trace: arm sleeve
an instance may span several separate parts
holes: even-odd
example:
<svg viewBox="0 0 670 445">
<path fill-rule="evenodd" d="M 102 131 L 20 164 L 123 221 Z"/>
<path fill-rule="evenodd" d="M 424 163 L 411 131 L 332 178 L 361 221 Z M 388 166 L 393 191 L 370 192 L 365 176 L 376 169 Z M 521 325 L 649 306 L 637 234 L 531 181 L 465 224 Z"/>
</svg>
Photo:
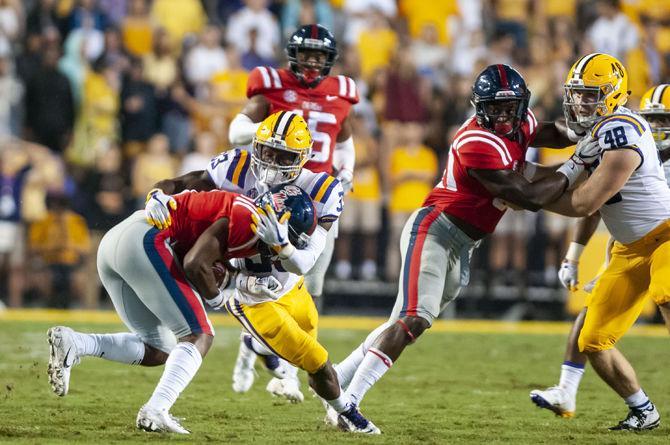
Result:
<svg viewBox="0 0 670 445">
<path fill-rule="evenodd" d="M 335 145 L 335 150 L 333 154 L 333 164 L 337 170 L 348 170 L 352 172 L 354 171 L 356 154 L 355 156 L 355 149 L 353 141 L 353 137 L 350 137 L 342 142 L 337 142 Z"/>
<path fill-rule="evenodd" d="M 325 247 L 328 232 L 323 226 L 317 226 L 314 232 L 310 237 L 309 244 L 303 249 L 293 249 L 292 253 L 286 258 L 280 260 L 282 267 L 289 272 L 304 276 L 312 268 L 323 251 Z"/>
<path fill-rule="evenodd" d="M 229 128 L 229 140 L 232 145 L 245 145 L 250 143 L 260 124 L 261 123 L 255 123 L 246 115 L 239 112 L 231 122 Z"/>
</svg>

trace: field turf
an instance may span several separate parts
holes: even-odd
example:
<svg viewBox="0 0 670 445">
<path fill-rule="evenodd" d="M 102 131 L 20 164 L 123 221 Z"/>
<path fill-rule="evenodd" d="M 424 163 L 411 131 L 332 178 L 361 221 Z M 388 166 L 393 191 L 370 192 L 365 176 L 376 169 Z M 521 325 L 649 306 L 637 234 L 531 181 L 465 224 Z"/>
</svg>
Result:
<svg viewBox="0 0 670 445">
<path fill-rule="evenodd" d="M 142 443 L 160 441 L 204 443 L 313 444 L 355 443 L 374 444 L 491 444 L 502 443 L 525 444 L 626 444 L 631 443 L 668 444 L 670 435 L 670 393 L 666 370 L 670 369 L 670 345 L 661 328 L 635 332 L 622 341 L 621 348 L 635 366 L 644 388 L 668 421 L 656 430 L 644 433 L 608 432 L 606 428 L 626 416 L 625 404 L 588 369 L 579 395 L 577 417 L 567 420 L 532 406 L 527 395 L 531 389 L 556 383 L 568 324 L 533 325 L 526 330 L 502 324 L 460 322 L 440 325 L 411 347 L 380 383 L 369 392 L 362 411 L 384 431 L 380 437 L 362 437 L 331 430 L 322 423 L 323 412 L 319 403 L 307 394 L 304 404 L 290 405 L 273 398 L 263 390 L 270 377 L 259 367 L 259 378 L 250 392 L 240 396 L 231 391 L 230 378 L 237 350 L 238 330 L 226 316 L 215 319 L 217 337 L 197 376 L 173 408 L 173 414 L 187 419 L 182 423 L 193 432 L 188 436 L 150 434 L 135 430 L 134 421 L 138 408 L 147 400 L 163 368 L 147 368 L 117 364 L 91 357 L 73 370 L 69 396 L 60 399 L 50 392 L 46 374 L 48 354 L 45 331 L 59 319 L 58 314 L 47 317 L 7 317 L 0 314 L 0 443 Z M 379 321 L 341 320 L 336 323 L 325 320 L 319 336 L 335 361 L 344 357 Z M 66 322 L 76 329 L 91 332 L 116 332 L 124 329 L 108 315 L 95 322 Z"/>
</svg>

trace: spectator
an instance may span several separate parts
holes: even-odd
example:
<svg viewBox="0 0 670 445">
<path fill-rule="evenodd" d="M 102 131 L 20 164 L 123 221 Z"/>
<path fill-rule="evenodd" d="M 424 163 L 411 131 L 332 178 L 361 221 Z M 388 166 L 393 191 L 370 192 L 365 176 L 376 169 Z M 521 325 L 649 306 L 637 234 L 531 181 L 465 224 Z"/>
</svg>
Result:
<svg viewBox="0 0 670 445">
<path fill-rule="evenodd" d="M 104 13 L 97 5 L 97 0 L 78 0 L 78 4 L 64 20 L 64 30 L 63 34 L 67 36 L 71 32 L 80 28 L 86 28 L 92 30 L 96 30 L 102 33 L 107 27 L 109 23 L 108 18 Z"/>
<path fill-rule="evenodd" d="M 155 183 L 163 179 L 175 177 L 177 172 L 176 163 L 170 154 L 169 147 L 169 141 L 166 135 L 158 133 L 149 140 L 146 152 L 139 154 L 133 167 L 131 184 L 133 197 L 136 208 L 144 208 L 145 200 L 147 194 L 152 188 Z"/>
<path fill-rule="evenodd" d="M 148 55 L 151 51 L 153 44 L 153 28 L 150 16 L 148 11 L 147 0 L 130 0 L 129 12 L 122 22 L 122 33 L 124 46 L 133 56 L 142 57 Z"/>
<path fill-rule="evenodd" d="M 152 84 L 160 94 L 164 94 L 167 90 L 169 86 L 175 82 L 178 73 L 176 60 L 172 52 L 172 42 L 169 34 L 163 28 L 159 28 L 154 32 L 153 41 L 153 51 L 143 58 L 144 73 L 145 79 Z"/>
<path fill-rule="evenodd" d="M 451 44 L 451 34 L 447 28 L 449 19 L 451 17 L 459 15 L 459 2 L 456 0 L 444 0 L 437 2 L 429 2 L 421 0 L 399 0 L 399 6 L 400 12 L 407 20 L 407 26 L 411 39 L 421 39 L 426 27 L 434 29 L 435 33 L 436 42 L 441 45 L 448 46 Z"/>
<path fill-rule="evenodd" d="M 17 41 L 23 28 L 24 14 L 23 8 L 21 4 L 18 0 L 0 0 L 0 41 L 4 41 L 11 44 Z"/>
<path fill-rule="evenodd" d="M 386 273 L 389 280 L 397 281 L 400 268 L 399 242 L 402 229 L 407 219 L 412 212 L 421 206 L 425 198 L 433 188 L 438 167 L 437 158 L 432 149 L 422 144 L 424 129 L 422 124 L 415 122 L 402 124 L 401 133 L 404 137 L 400 142 L 405 145 L 395 147 L 391 154 L 389 171 L 391 191 L 389 205 L 390 230 L 391 234 L 388 244 Z"/>
<path fill-rule="evenodd" d="M 392 0 L 344 0 L 343 9 L 347 17 L 344 38 L 344 42 L 348 45 L 352 45 L 359 41 L 359 33 L 368 27 L 369 14 L 380 14 L 388 21 L 393 20 L 397 14 L 397 8 L 396 1 Z"/>
<path fill-rule="evenodd" d="M 282 8 L 281 21 L 282 32 L 285 39 L 288 39 L 293 32 L 301 26 L 314 23 L 318 23 L 331 30 L 333 29 L 333 12 L 328 0 L 287 0 Z"/>
<path fill-rule="evenodd" d="M 114 26 L 118 26 L 122 23 L 123 19 L 127 13 L 128 5 L 128 0 L 97 0 L 100 9 L 106 16 L 110 25 Z"/>
<path fill-rule="evenodd" d="M 80 215 L 71 210 L 69 200 L 64 194 L 52 194 L 46 198 L 48 211 L 44 219 L 31 224 L 29 234 L 29 243 L 32 253 L 39 257 L 48 269 L 50 277 L 48 299 L 49 307 L 64 308 L 72 307 L 71 296 L 80 294 L 74 289 L 72 277 L 76 269 L 82 265 L 86 257 L 90 252 L 90 241 L 89 234 L 84 218 Z"/>
<path fill-rule="evenodd" d="M 620 3 L 618 0 L 597 0 L 597 7 L 598 17 L 586 32 L 587 39 L 591 45 L 594 52 L 600 52 L 609 54 L 615 57 L 624 63 L 629 52 L 637 46 L 639 38 L 636 26 L 630 20 L 626 15 L 621 12 Z"/>
<path fill-rule="evenodd" d="M 216 156 L 217 152 L 217 139 L 211 132 L 202 132 L 195 137 L 195 150 L 185 156 L 179 169 L 178 175 L 182 175 L 194 171 L 205 170 L 212 158 Z"/>
<path fill-rule="evenodd" d="M 84 55 L 85 47 L 84 34 L 77 32 L 70 34 L 64 43 L 64 54 L 60 59 L 58 65 L 59 71 L 69 79 L 72 93 L 77 107 L 80 105 L 82 98 L 82 89 L 88 63 Z"/>
<path fill-rule="evenodd" d="M 75 113 L 74 100 L 68 79 L 56 69 L 59 54 L 57 48 L 47 48 L 44 52 L 41 68 L 28 83 L 26 89 L 26 130 L 32 139 L 56 152 L 61 153 L 69 142 L 73 129 Z M 59 110 L 55 114 L 54 110 Z"/>
<path fill-rule="evenodd" d="M 439 86 L 444 83 L 446 75 L 446 64 L 448 60 L 448 48 L 440 43 L 438 39 L 439 36 L 435 25 L 430 22 L 424 25 L 418 38 L 413 40 L 410 49 L 414 64 L 417 68 L 419 75 L 425 77 L 430 80 L 433 85 Z"/>
<path fill-rule="evenodd" d="M 151 12 L 153 18 L 159 26 L 165 29 L 170 36 L 171 39 L 179 49 L 182 41 L 187 34 L 196 34 L 201 32 L 207 21 L 201 2 L 198 0 L 154 0 Z"/>
<path fill-rule="evenodd" d="M 4 50 L 0 50 L 0 141 L 11 135 L 16 136 L 20 135 L 21 123 L 19 120 L 20 116 L 20 107 L 23 97 L 23 86 L 12 72 L 11 55 L 8 47 Z"/>
<path fill-rule="evenodd" d="M 117 75 L 120 81 L 122 74 L 128 70 L 130 61 L 127 53 L 123 45 L 121 32 L 118 28 L 110 26 L 107 29 L 104 34 L 104 51 L 96 61 L 96 63 L 101 63 L 112 68 Z"/>
<path fill-rule="evenodd" d="M 381 191 L 379 175 L 378 143 L 369 131 L 364 117 L 360 115 L 354 115 L 352 122 L 356 153 L 356 167 L 352 191 L 346 195 L 344 209 L 340 219 L 338 237 L 336 245 L 336 258 L 335 273 L 338 279 L 351 279 L 353 270 L 352 263 L 360 263 L 360 272 L 352 275 L 367 280 L 377 279 L 377 252 L 378 234 L 381 227 Z M 360 242 L 353 255 L 352 244 L 357 235 Z"/>
<path fill-rule="evenodd" d="M 143 63 L 141 59 L 136 59 L 131 62 L 130 69 L 123 82 L 120 100 L 121 137 L 123 142 L 124 157 L 133 158 L 142 151 L 147 140 L 157 132 L 159 119 L 157 102 L 153 85 L 144 80 Z"/>
<path fill-rule="evenodd" d="M 227 69 L 228 63 L 225 50 L 221 47 L 221 34 L 218 28 L 214 26 L 208 26 L 203 31 L 200 36 L 198 44 L 191 49 L 186 57 L 184 67 L 186 79 L 195 86 L 201 86 L 207 83 L 216 72 L 222 71 Z"/>
<path fill-rule="evenodd" d="M 44 33 L 49 28 L 57 28 L 59 23 L 55 8 L 56 0 L 40 0 L 31 10 L 28 15 L 26 23 L 26 35 L 38 35 Z"/>
<path fill-rule="evenodd" d="M 258 30 L 255 28 L 250 29 L 248 38 L 250 43 L 248 51 L 242 53 L 240 60 L 243 68 L 247 71 L 249 71 L 258 66 L 269 66 L 276 67 L 277 63 L 274 57 L 265 57 L 259 54 L 256 49 L 257 47 L 256 42 L 259 34 Z"/>
<path fill-rule="evenodd" d="M 372 74 L 378 69 L 387 68 L 397 47 L 398 40 L 394 31 L 390 28 L 388 20 L 380 11 L 374 10 L 368 14 L 369 19 L 367 27 L 359 32 L 356 44 L 360 56 L 361 66 L 361 74 L 364 79 L 369 79 Z"/>
<path fill-rule="evenodd" d="M 256 54 L 260 59 L 275 60 L 280 37 L 279 25 L 276 19 L 267 8 L 268 0 L 245 0 L 245 7 L 236 12 L 229 20 L 227 30 L 226 39 L 228 44 L 233 45 L 243 54 Z M 245 57 L 243 55 L 243 64 L 247 69 L 251 69 L 244 61 Z"/>
<path fill-rule="evenodd" d="M 530 13 L 531 0 L 498 0 L 494 2 L 495 12 L 495 30 L 502 34 L 508 34 L 513 38 L 515 47 L 521 50 L 519 54 L 524 55 L 523 51 L 528 47 L 528 35 L 527 23 L 529 23 L 531 18 Z"/>
<path fill-rule="evenodd" d="M 188 151 L 193 131 L 191 119 L 191 114 L 197 108 L 198 104 L 193 98 L 191 93 L 183 82 L 179 79 L 174 82 L 170 87 L 166 95 L 160 98 L 159 103 L 159 114 L 161 117 L 161 123 L 160 127 L 161 131 L 167 135 L 172 152 L 176 152 L 182 155 Z"/>
</svg>

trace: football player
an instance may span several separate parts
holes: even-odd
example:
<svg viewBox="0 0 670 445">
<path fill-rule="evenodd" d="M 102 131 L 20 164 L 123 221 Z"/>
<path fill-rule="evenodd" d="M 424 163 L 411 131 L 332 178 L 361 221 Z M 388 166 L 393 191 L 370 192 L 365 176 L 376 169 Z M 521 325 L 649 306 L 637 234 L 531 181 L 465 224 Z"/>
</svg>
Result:
<svg viewBox="0 0 670 445">
<path fill-rule="evenodd" d="M 97 263 L 101 280 L 110 297 L 119 316 L 131 332 L 111 334 L 89 334 L 77 332 L 63 325 L 48 329 L 50 352 L 48 374 L 52 390 L 61 397 L 68 394 L 71 368 L 80 362 L 81 357 L 95 356 L 123 363 L 153 366 L 165 364 L 164 372 L 150 399 L 138 412 L 136 426 L 144 430 L 188 434 L 187 430 L 168 412 L 179 395 L 194 377 L 211 345 L 214 331 L 205 311 L 201 296 L 210 307 L 221 308 L 225 302 L 223 288 L 231 277 L 222 263 L 232 258 L 243 258 L 259 252 L 259 239 L 250 226 L 259 217 L 254 202 L 245 196 L 223 191 L 185 192 L 171 198 L 170 227 L 160 231 L 147 222 L 143 211 L 137 211 L 106 233 L 99 246 Z M 272 298 L 277 297 L 270 286 L 273 282 L 267 277 L 250 280 L 244 279 L 242 285 L 255 290 L 260 289 Z M 147 202 L 164 199 L 154 190 L 148 194 Z M 302 226 L 289 220 L 288 224 L 299 230 Z M 312 206 L 308 199 L 304 206 Z"/>
<path fill-rule="evenodd" d="M 276 237 L 286 229 L 281 227 L 280 221 L 269 212 L 268 219 L 259 220 L 259 237 L 268 245 L 279 246 L 275 252 L 264 251 L 255 256 L 234 262 L 242 276 L 257 277 L 273 276 L 281 286 L 276 304 L 283 308 L 268 315 L 259 307 L 251 308 L 258 300 L 258 296 L 238 286 L 236 297 L 243 305 L 229 307 L 233 315 L 241 321 L 246 318 L 248 334 L 243 334 L 240 348 L 250 349 L 266 358 L 266 366 L 272 369 L 278 366 L 274 355 L 278 355 L 313 374 L 327 366 L 328 354 L 313 338 L 318 322 L 318 314 L 304 283 L 303 275 L 313 267 L 324 248 L 329 230 L 340 214 L 344 192 L 338 179 L 325 172 L 315 173 L 303 167 L 309 158 L 312 142 L 307 123 L 297 112 L 281 111 L 268 116 L 259 126 L 253 139 L 252 150 L 235 149 L 221 154 L 211 160 L 206 170 L 190 172 L 183 176 L 157 182 L 157 199 L 146 205 L 147 217 L 162 227 L 171 225 L 166 215 L 167 209 L 175 204 L 169 195 L 189 189 L 204 190 L 216 188 L 238 192 L 257 199 L 272 186 L 287 184 L 298 186 L 313 199 L 318 224 L 304 246 L 299 250 L 290 242 L 280 242 Z M 272 380 L 268 388 L 273 394 L 285 397 L 292 401 L 302 401 L 304 397 L 299 388 L 296 367 L 291 367 L 286 377 Z M 340 423 L 352 431 L 376 433 L 376 427 L 361 416 L 353 404 L 340 414 Z M 242 386 L 236 390 L 246 391 L 254 381 L 253 361 L 240 365 L 238 361 L 248 359 L 250 354 L 239 354 L 235 367 L 248 371 L 236 381 Z M 281 330 L 271 341 L 266 330 L 276 331 L 279 326 Z M 265 308 L 274 307 L 266 304 Z"/>
<path fill-rule="evenodd" d="M 397 299 L 389 320 L 370 334 L 364 342 L 336 367 L 340 381 L 354 402 L 359 403 L 370 387 L 384 375 L 408 345 L 416 341 L 469 281 L 469 262 L 473 250 L 484 236 L 492 232 L 507 208 L 507 203 L 535 211 L 558 199 L 579 177 L 598 149 L 597 144 L 587 138 L 579 142 L 575 155 L 559 167 L 545 167 L 525 161 L 525 153 L 530 144 L 549 147 L 567 147 L 577 135 L 557 123 L 538 123 L 528 106 L 530 93 L 521 75 L 511 67 L 500 64 L 489 66 L 479 74 L 473 85 L 472 101 L 476 114 L 468 119 L 457 132 L 451 146 L 448 162 L 442 178 L 427 198 L 423 206 L 411 215 L 403 230 L 400 243 L 402 262 Z M 336 418 L 330 410 L 325 420 L 332 424 Z"/>
<path fill-rule="evenodd" d="M 558 385 L 542 390 L 533 390 L 530 395 L 532 400 L 537 406 L 549 409 L 561 417 L 573 417 L 576 410 L 576 396 L 588 357 L 578 349 L 578 340 L 587 310 L 583 309 L 577 317 L 568 339 Z M 659 157 L 664 166 L 666 182 L 670 185 L 670 150 L 670 92 L 669 85 L 663 84 L 651 88 L 642 96 L 639 113 L 649 122 Z M 583 218 L 578 222 L 574 236 L 559 272 L 559 280 L 569 290 L 577 290 L 579 259 L 586 245 L 595 231 L 601 218 L 597 211 L 591 216 Z M 668 328 L 670 331 L 670 304 L 666 295 L 653 295 Z M 607 248 L 605 268 L 608 264 L 611 250 L 615 240 L 611 238 Z M 598 277 L 583 288 L 590 292 L 597 281 Z"/>
</svg>

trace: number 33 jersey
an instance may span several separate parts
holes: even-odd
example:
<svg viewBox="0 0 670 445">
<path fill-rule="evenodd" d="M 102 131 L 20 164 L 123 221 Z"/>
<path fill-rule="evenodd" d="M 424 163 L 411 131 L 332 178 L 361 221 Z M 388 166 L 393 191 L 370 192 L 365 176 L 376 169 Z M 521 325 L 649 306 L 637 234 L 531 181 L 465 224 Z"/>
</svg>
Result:
<svg viewBox="0 0 670 445">
<path fill-rule="evenodd" d="M 304 167 L 316 173 L 322 172 L 333 173 L 332 160 L 335 144 L 343 122 L 349 113 L 351 106 L 359 101 L 358 94 L 354 80 L 343 75 L 333 76 L 326 76 L 315 88 L 306 88 L 288 69 L 277 69 L 270 67 L 256 67 L 251 71 L 247 84 L 247 97 L 250 98 L 259 94 L 263 95 L 270 103 L 269 114 L 284 110 L 291 111 L 301 115 L 307 122 L 314 141 L 311 158 Z"/>
<path fill-rule="evenodd" d="M 593 126 L 590 134 L 598 140 L 602 150 L 601 157 L 609 151 L 623 149 L 636 151 L 640 158 L 640 164 L 621 189 L 600 208 L 600 213 L 605 224 L 615 240 L 625 244 L 638 240 L 664 221 L 670 218 L 670 192 L 649 124 L 642 117 L 623 107 L 619 107 L 615 114 L 606 117 Z M 599 162 L 595 162 L 590 170 L 598 168 Z"/>
</svg>

